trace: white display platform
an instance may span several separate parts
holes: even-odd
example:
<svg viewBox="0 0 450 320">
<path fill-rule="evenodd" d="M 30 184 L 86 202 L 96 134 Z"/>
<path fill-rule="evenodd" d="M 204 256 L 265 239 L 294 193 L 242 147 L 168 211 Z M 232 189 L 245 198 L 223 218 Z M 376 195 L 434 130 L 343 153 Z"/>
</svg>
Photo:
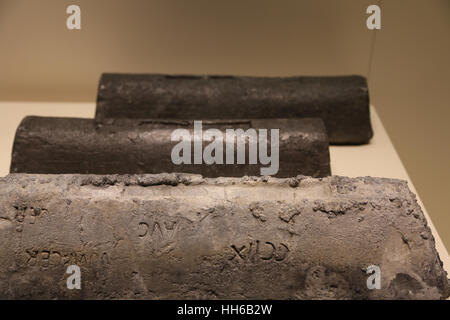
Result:
<svg viewBox="0 0 450 320">
<path fill-rule="evenodd" d="M 412 191 L 417 193 L 401 161 L 374 108 L 371 108 L 371 119 L 374 132 L 374 136 L 370 144 L 361 146 L 331 146 L 330 151 L 332 174 L 353 177 L 362 176 L 368 176 L 397 178 L 407 180 Z M 93 118 L 95 114 L 95 103 L 38 103 L 0 102 L 0 108 L 2 115 L 0 119 L 0 150 L 2 150 L 0 158 L 0 176 L 8 175 L 11 156 L 12 146 L 16 129 L 24 116 L 29 115 L 64 117 L 74 117 Z M 423 210 L 436 241 L 436 247 L 444 264 L 444 268 L 450 275 L 450 257 L 418 195 L 418 200 Z"/>
</svg>

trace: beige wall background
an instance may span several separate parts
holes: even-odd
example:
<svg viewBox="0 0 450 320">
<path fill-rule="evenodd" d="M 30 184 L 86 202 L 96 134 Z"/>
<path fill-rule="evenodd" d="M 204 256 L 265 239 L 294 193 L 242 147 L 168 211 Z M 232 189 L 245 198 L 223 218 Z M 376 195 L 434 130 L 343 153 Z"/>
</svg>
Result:
<svg viewBox="0 0 450 320">
<path fill-rule="evenodd" d="M 199 0 L 163 0 L 157 1 L 119 0 L 0 0 L 0 101 L 95 101 L 99 76 L 103 71 L 214 74 L 261 75 L 270 76 L 360 74 L 368 76 L 371 99 L 446 246 L 450 249 L 450 217 L 447 200 L 450 194 L 450 129 L 448 123 L 450 114 L 450 0 L 313 0 L 303 1 L 235 0 L 221 1 Z M 382 30 L 372 32 L 366 28 L 366 6 L 378 3 L 382 8 Z M 66 6 L 76 4 L 81 7 L 82 29 L 77 31 L 66 30 Z M 1 110 L 3 118 L 8 116 L 8 110 Z"/>
</svg>

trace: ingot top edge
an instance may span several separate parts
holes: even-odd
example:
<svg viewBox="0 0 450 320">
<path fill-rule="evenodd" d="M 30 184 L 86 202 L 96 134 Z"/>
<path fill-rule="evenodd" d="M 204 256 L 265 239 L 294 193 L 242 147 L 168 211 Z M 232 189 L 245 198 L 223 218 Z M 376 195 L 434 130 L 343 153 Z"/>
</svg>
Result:
<svg viewBox="0 0 450 320">
<path fill-rule="evenodd" d="M 358 177 L 349 177 L 336 175 L 322 178 L 316 178 L 300 175 L 288 178 L 277 178 L 269 176 L 220 177 L 214 178 L 206 178 L 199 174 L 179 173 L 139 174 L 111 174 L 107 175 L 85 174 L 38 174 L 16 173 L 10 173 L 7 176 L 0 178 L 0 182 L 11 182 L 25 179 L 30 182 L 34 181 L 42 183 L 50 182 L 52 180 L 66 180 L 68 184 L 74 184 L 98 186 L 118 185 L 137 186 L 147 187 L 151 186 L 164 185 L 174 186 L 179 185 L 224 185 L 247 184 L 284 185 L 292 187 L 297 187 L 321 183 L 329 183 L 330 185 L 359 183 L 369 185 L 378 185 L 387 183 L 402 188 L 407 188 L 408 182 L 402 179 L 379 177 L 364 176 Z"/>
</svg>

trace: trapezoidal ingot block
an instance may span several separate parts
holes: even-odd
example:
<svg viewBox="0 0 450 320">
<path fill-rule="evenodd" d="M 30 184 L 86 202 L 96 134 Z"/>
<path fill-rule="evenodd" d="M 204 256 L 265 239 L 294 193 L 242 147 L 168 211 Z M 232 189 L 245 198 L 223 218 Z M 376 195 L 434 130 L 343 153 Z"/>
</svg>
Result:
<svg viewBox="0 0 450 320">
<path fill-rule="evenodd" d="M 366 78 L 359 76 L 309 77 L 248 77 L 226 76 L 197 76 L 142 74 L 114 74 L 106 73 L 101 76 L 98 90 L 96 120 L 102 122 L 108 118 L 171 118 L 196 120 L 201 119 L 240 119 L 318 117 L 324 120 L 331 144 L 363 144 L 369 142 L 373 134 L 370 121 L 369 98 Z"/>
<path fill-rule="evenodd" d="M 131 174 L 173 172 L 182 172 L 200 174 L 209 177 L 232 176 L 236 177 L 260 175 L 273 175 L 279 177 L 288 177 L 299 175 L 322 177 L 330 175 L 330 160 L 327 135 L 321 119 L 274 119 L 252 120 L 213 120 L 201 122 L 157 119 L 149 121 L 129 120 L 108 120 L 106 124 L 100 125 L 89 119 L 70 118 L 26 117 L 19 126 L 15 138 L 10 171 L 14 173 L 37 173 L 60 174 L 72 173 L 95 174 Z M 176 130 L 182 130 L 190 141 L 183 142 Z M 243 140 L 235 137 L 239 129 L 243 132 Z M 208 138 L 208 132 L 213 132 L 216 136 Z M 180 143 L 184 144 L 182 150 L 177 149 Z M 230 152 L 228 141 L 232 148 Z"/>
<path fill-rule="evenodd" d="M 183 299 L 436 299 L 449 297 L 449 283 L 435 247 L 434 240 L 423 214 L 405 181 L 370 177 L 360 178 L 332 177 L 317 179 L 299 177 L 287 179 L 267 178 L 229 178 L 209 179 L 194 175 L 169 174 L 155 175 L 38 175 L 12 174 L 0 180 L 0 297 L 17 299 L 46 298 L 116 299 L 120 298 Z M 68 290 L 66 269 L 73 264 L 80 268 L 81 290 Z M 379 289 L 373 288 L 366 270 L 373 270 L 378 267 Z"/>
</svg>

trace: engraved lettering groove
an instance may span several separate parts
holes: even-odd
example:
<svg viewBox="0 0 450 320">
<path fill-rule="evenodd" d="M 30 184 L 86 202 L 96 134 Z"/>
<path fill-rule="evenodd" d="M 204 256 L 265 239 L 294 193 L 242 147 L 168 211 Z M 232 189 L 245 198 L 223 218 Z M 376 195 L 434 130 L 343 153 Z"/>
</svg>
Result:
<svg viewBox="0 0 450 320">
<path fill-rule="evenodd" d="M 137 234 L 139 238 L 150 238 L 153 240 L 170 241 L 174 239 L 176 234 L 177 234 L 179 225 L 178 221 L 167 221 L 163 222 L 157 221 L 153 221 L 152 223 L 148 223 L 143 221 L 138 224 L 138 234 Z"/>
<path fill-rule="evenodd" d="M 289 249 L 287 245 L 283 243 L 276 244 L 272 242 L 256 240 L 257 241 L 251 241 L 247 244 L 241 246 L 233 244 L 231 246 L 232 251 L 234 255 L 229 259 L 232 260 L 247 261 L 254 262 L 259 260 L 268 261 L 283 261 L 288 257 Z"/>
</svg>

